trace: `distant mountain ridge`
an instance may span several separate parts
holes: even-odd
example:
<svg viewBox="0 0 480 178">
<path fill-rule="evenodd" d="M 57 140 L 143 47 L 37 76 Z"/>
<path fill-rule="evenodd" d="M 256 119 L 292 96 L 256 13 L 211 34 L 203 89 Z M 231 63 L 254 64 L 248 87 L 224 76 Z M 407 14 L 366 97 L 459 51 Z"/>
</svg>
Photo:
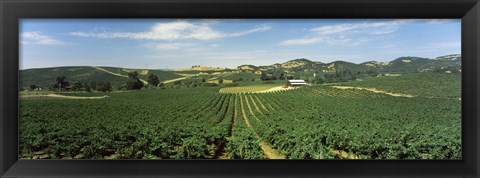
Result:
<svg viewBox="0 0 480 178">
<path fill-rule="evenodd" d="M 445 60 L 450 61 L 457 60 L 461 60 L 461 55 L 459 54 L 453 54 L 451 55 L 441 56 L 434 59 L 439 60 Z"/>
<path fill-rule="evenodd" d="M 332 72 L 346 70 L 355 71 L 376 70 L 380 72 L 417 72 L 440 69 L 451 68 L 455 68 L 460 69 L 461 65 L 461 54 L 453 54 L 438 57 L 433 59 L 409 56 L 404 57 L 400 57 L 389 62 L 368 61 L 359 64 L 343 61 L 336 61 L 328 63 L 324 63 L 319 61 L 313 61 L 303 58 L 291 60 L 282 63 L 278 63 L 267 66 L 243 65 L 236 67 L 240 70 L 257 70 L 261 71 L 276 70 L 282 70 L 288 73 L 306 72 L 312 70 L 324 72 Z"/>
</svg>

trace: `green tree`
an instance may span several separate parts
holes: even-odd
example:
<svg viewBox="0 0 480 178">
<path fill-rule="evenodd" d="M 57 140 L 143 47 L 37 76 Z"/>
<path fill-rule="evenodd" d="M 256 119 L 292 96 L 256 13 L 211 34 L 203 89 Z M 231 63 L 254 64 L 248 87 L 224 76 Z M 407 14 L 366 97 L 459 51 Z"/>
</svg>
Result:
<svg viewBox="0 0 480 178">
<path fill-rule="evenodd" d="M 286 78 L 284 77 L 285 73 L 284 72 L 280 70 L 276 70 L 276 72 L 275 70 L 272 76 L 272 80 L 283 80 Z"/>
<path fill-rule="evenodd" d="M 111 92 L 112 91 L 112 87 L 111 83 L 107 81 L 107 83 L 106 81 L 100 89 L 100 91 L 105 92 Z"/>
<path fill-rule="evenodd" d="M 88 82 L 85 82 L 84 87 L 85 85 L 85 91 L 90 92 L 91 92 L 91 88 Z"/>
<path fill-rule="evenodd" d="M 64 90 L 65 89 L 70 85 L 68 81 L 66 81 L 66 77 L 64 76 L 57 76 L 56 78 L 56 82 L 53 87 L 56 89 Z"/>
<path fill-rule="evenodd" d="M 137 78 L 138 80 L 138 75 L 139 75 L 137 71 L 133 71 L 135 72 L 129 72 L 128 74 L 129 78 Z"/>
<path fill-rule="evenodd" d="M 222 84 L 223 82 L 223 78 L 219 78 L 218 81 L 219 84 Z"/>
<path fill-rule="evenodd" d="M 93 82 L 90 82 L 90 88 L 93 90 L 97 90 L 97 83 L 95 81 L 91 81 Z"/>
<path fill-rule="evenodd" d="M 164 83 L 160 83 L 158 87 L 161 89 L 166 89 L 165 84 Z"/>
<path fill-rule="evenodd" d="M 147 78 L 149 78 L 148 81 L 149 84 L 154 86 L 158 86 L 160 82 L 160 81 L 156 75 L 152 74 Z"/>
<path fill-rule="evenodd" d="M 180 80 L 178 80 L 174 82 L 174 85 L 181 85 L 182 83 L 182 81 Z"/>
<path fill-rule="evenodd" d="M 317 84 L 321 84 L 325 82 L 325 80 L 323 76 L 320 76 L 318 75 L 314 77 L 311 82 Z"/>
<path fill-rule="evenodd" d="M 72 89 L 76 91 L 78 91 L 82 89 L 83 87 L 83 85 L 79 82 L 78 81 L 74 83 Z"/>
<path fill-rule="evenodd" d="M 36 89 L 37 87 L 37 86 L 33 84 L 29 86 L 31 87 L 30 88 L 32 91 Z"/>
<path fill-rule="evenodd" d="M 138 73 L 139 72 L 136 71 L 128 73 L 129 78 L 128 79 L 126 83 L 126 86 L 127 90 L 140 90 L 144 85 L 142 81 L 138 78 Z"/>
</svg>

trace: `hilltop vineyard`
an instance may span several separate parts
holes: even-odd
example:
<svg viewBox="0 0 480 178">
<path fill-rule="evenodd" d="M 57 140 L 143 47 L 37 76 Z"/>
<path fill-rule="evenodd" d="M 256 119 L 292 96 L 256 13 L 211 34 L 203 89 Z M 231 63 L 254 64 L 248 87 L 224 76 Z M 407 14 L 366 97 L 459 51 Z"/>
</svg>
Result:
<svg viewBox="0 0 480 178">
<path fill-rule="evenodd" d="M 461 159 L 461 103 L 457 89 L 453 88 L 448 97 L 432 96 L 446 94 L 445 88 L 438 92 L 431 91 L 426 97 L 422 97 L 423 92 L 416 92 L 414 97 L 392 96 L 388 94 L 353 88 L 341 89 L 328 85 L 314 85 L 281 92 L 247 93 L 251 90 L 258 91 L 260 87 L 243 87 L 249 91 L 239 91 L 242 87 L 232 89 L 214 87 L 156 90 L 145 90 L 133 92 L 110 92 L 108 97 L 99 97 L 99 93 L 62 94 L 70 98 L 53 97 L 49 98 L 27 97 L 20 99 L 20 158 L 35 159 L 239 159 Z M 373 78 L 362 83 L 362 87 L 380 85 Z M 100 99 L 70 99 L 92 96 Z"/>
</svg>

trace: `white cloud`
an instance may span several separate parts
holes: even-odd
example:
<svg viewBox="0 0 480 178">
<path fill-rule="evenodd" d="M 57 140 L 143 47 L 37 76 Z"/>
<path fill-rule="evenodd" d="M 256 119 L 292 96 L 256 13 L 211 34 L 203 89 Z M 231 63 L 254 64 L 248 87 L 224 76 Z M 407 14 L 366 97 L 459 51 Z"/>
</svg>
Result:
<svg viewBox="0 0 480 178">
<path fill-rule="evenodd" d="M 396 29 L 394 28 L 385 28 L 381 29 L 375 29 L 370 32 L 370 34 L 375 35 L 383 35 L 392 33 L 396 31 Z"/>
<path fill-rule="evenodd" d="M 148 31 L 142 32 L 105 32 L 107 31 L 99 32 L 72 32 L 69 34 L 76 36 L 86 37 L 109 38 L 125 38 L 138 39 L 161 40 L 168 40 L 189 39 L 193 39 L 204 40 L 220 38 L 224 35 L 223 34 L 210 28 L 207 24 L 200 24 L 198 25 L 190 23 L 186 21 L 174 21 L 176 22 L 163 23 L 159 23 L 150 28 Z"/>
<path fill-rule="evenodd" d="M 65 43 L 59 40 L 58 40 L 46 35 L 43 35 L 42 32 L 41 32 L 35 31 L 37 32 L 24 32 L 20 35 L 20 39 L 22 44 L 30 44 L 49 45 L 61 45 Z"/>
<path fill-rule="evenodd" d="M 375 36 L 384 35 L 392 33 L 396 31 L 400 25 L 417 21 L 419 21 L 415 19 L 399 19 L 401 20 L 379 21 L 370 22 L 354 23 L 350 23 L 334 25 L 330 25 L 322 26 L 310 29 L 308 35 L 304 37 L 285 40 L 278 44 L 287 46 L 298 45 L 307 45 L 321 43 L 333 45 L 345 45 L 349 46 L 354 45 L 359 45 L 374 40 L 371 36 Z"/>
<path fill-rule="evenodd" d="M 350 38 L 342 36 L 338 37 L 332 37 L 327 36 L 323 37 L 309 37 L 293 39 L 287 40 L 280 42 L 280 45 L 286 46 L 305 45 L 321 43 L 326 44 L 332 45 L 351 46 L 358 45 L 371 41 L 371 39 L 363 38 Z"/>
<path fill-rule="evenodd" d="M 186 43 L 156 43 L 154 44 L 148 44 L 145 46 L 152 48 L 160 50 L 174 50 L 181 49 L 187 47 L 192 46 L 192 44 Z"/>
<path fill-rule="evenodd" d="M 461 42 L 459 41 L 451 41 L 453 42 L 448 42 L 434 43 L 430 44 L 431 49 L 432 48 L 437 48 L 435 49 L 442 48 L 455 48 L 460 49 L 461 47 Z"/>
<path fill-rule="evenodd" d="M 460 19 L 428 19 L 427 22 L 431 24 L 441 24 L 455 22 L 460 22 Z"/>
<path fill-rule="evenodd" d="M 305 45 L 317 43 L 323 40 L 321 39 L 323 38 L 298 38 L 296 39 L 291 39 L 280 42 L 280 45 L 290 46 L 293 45 Z"/>
<path fill-rule="evenodd" d="M 310 31 L 315 32 L 319 34 L 330 34 L 343 32 L 355 29 L 360 27 L 360 25 L 358 24 L 341 24 L 339 25 L 334 25 L 318 27 L 310 30 Z"/>
<path fill-rule="evenodd" d="M 210 26 L 213 23 L 205 23 L 197 24 L 182 20 L 172 22 L 164 23 L 157 23 L 147 31 L 143 32 L 108 32 L 104 31 L 98 32 L 99 31 L 93 32 L 72 32 L 68 34 L 83 37 L 111 38 L 125 38 L 136 39 L 159 40 L 183 40 L 188 39 L 205 40 L 209 40 L 222 38 L 227 37 L 236 37 L 246 35 L 252 33 L 261 32 L 265 31 L 270 30 L 270 26 L 264 25 L 249 30 L 233 33 L 226 33 L 215 30 Z"/>
<path fill-rule="evenodd" d="M 240 32 L 228 34 L 228 36 L 233 37 L 243 36 L 251 33 L 262 32 L 270 30 L 272 28 L 269 26 L 264 24 L 262 25 L 261 25 L 255 28 L 248 30 Z"/>
<path fill-rule="evenodd" d="M 332 25 L 324 26 L 311 29 L 310 31 L 315 32 L 318 34 L 333 34 L 340 33 L 344 32 L 357 33 L 373 30 L 382 31 L 391 31 L 390 33 L 396 30 L 394 27 L 395 27 L 402 24 L 410 22 L 409 20 L 392 20 L 394 21 L 376 22 L 351 23 L 346 24 Z M 383 33 L 378 33 L 381 34 L 385 34 Z"/>
</svg>

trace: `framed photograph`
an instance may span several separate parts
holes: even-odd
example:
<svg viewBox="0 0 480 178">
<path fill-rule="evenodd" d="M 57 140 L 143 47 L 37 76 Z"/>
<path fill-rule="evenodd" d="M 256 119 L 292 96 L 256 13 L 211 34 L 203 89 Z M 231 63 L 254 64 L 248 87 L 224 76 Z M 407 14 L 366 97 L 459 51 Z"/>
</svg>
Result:
<svg viewBox="0 0 480 178">
<path fill-rule="evenodd" d="M 241 177 L 479 177 L 479 81 L 480 5 L 477 0 L 376 1 L 218 1 L 214 0 L 196 1 L 42 1 L 5 0 L 0 3 L 1 14 L 0 107 L 0 177 L 9 177 Z"/>
</svg>

